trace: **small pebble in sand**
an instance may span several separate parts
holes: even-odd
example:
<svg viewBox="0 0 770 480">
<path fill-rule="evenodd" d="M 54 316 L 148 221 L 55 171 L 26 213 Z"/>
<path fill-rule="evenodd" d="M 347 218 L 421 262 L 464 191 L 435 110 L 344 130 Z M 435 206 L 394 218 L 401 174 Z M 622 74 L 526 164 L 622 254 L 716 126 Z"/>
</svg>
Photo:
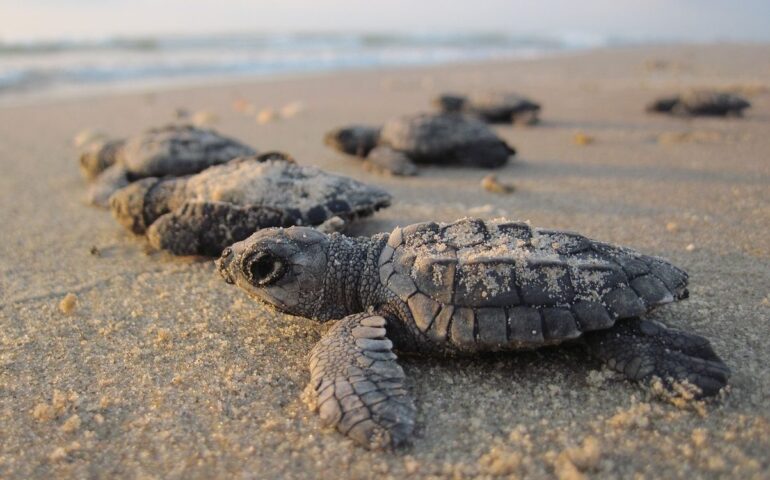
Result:
<svg viewBox="0 0 770 480">
<path fill-rule="evenodd" d="M 155 341 L 156 344 L 165 344 L 171 341 L 172 335 L 169 329 L 161 328 L 157 330 Z"/>
<path fill-rule="evenodd" d="M 483 471 L 494 476 L 498 476 L 513 475 L 520 467 L 522 463 L 522 458 L 519 453 L 502 447 L 496 446 L 491 449 L 488 453 L 482 456 L 479 460 L 479 464 Z"/>
<path fill-rule="evenodd" d="M 303 103 L 298 101 L 294 101 L 287 104 L 282 107 L 280 111 L 280 116 L 283 118 L 290 118 L 294 117 L 303 111 L 305 107 L 304 107 Z"/>
<path fill-rule="evenodd" d="M 213 125 L 219 121 L 219 117 L 215 114 L 211 112 L 207 111 L 198 111 L 193 115 L 191 120 L 193 124 L 200 127 L 205 126 Z"/>
<path fill-rule="evenodd" d="M 405 469 L 408 474 L 414 474 L 418 472 L 420 467 L 420 463 L 411 456 L 404 457 L 404 465 Z"/>
<path fill-rule="evenodd" d="M 675 222 L 668 222 L 666 225 L 666 230 L 673 233 L 678 231 L 679 229 L 679 227 L 677 223 Z"/>
<path fill-rule="evenodd" d="M 70 433 L 74 432 L 78 430 L 81 424 L 80 418 L 76 413 L 70 417 L 62 424 L 61 429 L 64 433 Z"/>
<path fill-rule="evenodd" d="M 272 107 L 262 109 L 257 115 L 256 120 L 258 124 L 263 125 L 274 121 L 278 119 L 279 117 L 276 111 Z"/>
<path fill-rule="evenodd" d="M 96 129 L 86 128 L 77 133 L 73 139 L 72 143 L 75 148 L 80 148 L 97 141 L 102 141 L 108 138 L 106 134 Z"/>
<path fill-rule="evenodd" d="M 45 422 L 50 420 L 55 417 L 55 412 L 53 408 L 49 404 L 45 403 L 40 403 L 33 408 L 32 413 L 33 418 L 40 422 Z"/>
<path fill-rule="evenodd" d="M 89 249 L 89 253 L 94 256 L 100 257 L 101 255 L 101 251 L 98 247 L 94 245 Z"/>
<path fill-rule="evenodd" d="M 691 252 L 695 251 L 696 248 L 694 244 L 690 243 L 685 248 L 686 251 Z"/>
<path fill-rule="evenodd" d="M 68 314 L 72 313 L 75 309 L 77 305 L 77 297 L 74 293 L 69 293 L 59 302 L 59 309 L 63 314 Z"/>
<path fill-rule="evenodd" d="M 67 451 L 62 447 L 56 447 L 49 455 L 49 460 L 52 462 L 58 462 L 63 460 L 66 459 L 67 455 Z"/>
<path fill-rule="evenodd" d="M 706 443 L 708 436 L 707 431 L 703 428 L 696 428 L 692 431 L 691 438 L 694 446 L 699 448 L 703 447 Z"/>
<path fill-rule="evenodd" d="M 233 101 L 232 106 L 233 110 L 239 113 L 246 114 L 253 114 L 255 110 L 255 106 L 249 101 L 243 98 L 240 98 Z"/>
<path fill-rule="evenodd" d="M 601 450 L 599 442 L 597 438 L 593 436 L 588 436 L 583 441 L 581 446 L 569 448 L 563 452 L 576 467 L 581 471 L 593 470 L 597 468 L 601 457 Z"/>
<path fill-rule="evenodd" d="M 578 132 L 573 135 L 573 143 L 577 145 L 584 146 L 595 143 L 596 138 L 585 133 L 581 132 Z"/>
<path fill-rule="evenodd" d="M 106 396 L 102 396 L 99 401 L 99 408 L 101 409 L 105 409 L 109 407 L 113 403 L 110 398 Z"/>
<path fill-rule="evenodd" d="M 513 185 L 508 183 L 504 183 L 499 181 L 496 175 L 490 174 L 481 179 L 481 186 L 486 190 L 494 193 L 503 194 L 508 194 L 513 193 L 515 189 Z"/>
</svg>

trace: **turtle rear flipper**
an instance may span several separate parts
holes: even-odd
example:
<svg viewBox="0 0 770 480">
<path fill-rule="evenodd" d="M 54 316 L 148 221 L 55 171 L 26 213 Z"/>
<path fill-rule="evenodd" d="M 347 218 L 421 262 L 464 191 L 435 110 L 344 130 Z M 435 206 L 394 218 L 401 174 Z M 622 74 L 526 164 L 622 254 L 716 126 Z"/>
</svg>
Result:
<svg viewBox="0 0 770 480">
<path fill-rule="evenodd" d="M 615 324 L 612 328 L 586 333 L 585 340 L 592 354 L 607 363 L 609 367 L 623 374 L 632 381 L 649 382 L 658 377 L 665 387 L 675 393 L 674 385 L 685 381 L 697 388 L 696 397 L 715 396 L 726 384 L 731 371 L 714 352 L 707 340 L 696 335 L 669 329 L 657 323 L 646 320 L 626 320 Z"/>
<path fill-rule="evenodd" d="M 322 422 L 328 426 L 333 426 L 363 446 L 370 449 L 395 447 L 407 440 L 410 436 L 414 427 L 415 405 L 404 387 L 404 372 L 396 361 L 396 355 L 391 351 L 392 343 L 386 336 L 386 319 L 368 312 L 349 316 L 337 322 L 312 350 L 310 357 L 311 380 L 308 388 L 311 408 L 319 413 Z"/>
</svg>

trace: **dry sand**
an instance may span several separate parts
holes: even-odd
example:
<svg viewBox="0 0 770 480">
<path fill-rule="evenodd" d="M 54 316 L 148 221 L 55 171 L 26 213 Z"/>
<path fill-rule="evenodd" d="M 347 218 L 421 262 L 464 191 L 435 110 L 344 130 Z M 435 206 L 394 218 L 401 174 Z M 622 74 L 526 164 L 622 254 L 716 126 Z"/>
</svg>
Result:
<svg viewBox="0 0 770 480">
<path fill-rule="evenodd" d="M 0 478 L 126 477 L 131 478 L 271 478 L 416 476 L 435 477 L 492 476 L 581 478 L 768 478 L 770 472 L 770 175 L 770 46 L 706 46 L 602 51 L 559 58 L 376 72 L 361 72 L 66 100 L 0 109 Z M 449 220 L 469 215 L 530 219 L 536 226 L 565 228 L 669 258 L 691 273 L 691 299 L 655 312 L 652 317 L 708 337 L 734 372 L 729 393 L 716 404 L 669 404 L 606 371 L 577 347 L 466 359 L 402 359 L 419 409 L 414 445 L 394 453 L 367 453 L 336 432 L 322 430 L 300 401 L 307 378 L 305 355 L 327 328 L 306 319 L 283 316 L 258 305 L 218 278 L 211 261 L 148 252 L 143 241 L 120 228 L 107 212 L 86 206 L 71 139 L 79 130 L 91 126 L 120 136 L 171 120 L 178 109 L 210 112 L 220 130 L 263 149 L 288 149 L 299 161 L 381 185 L 395 194 L 394 206 L 355 226 L 354 234 L 369 234 L 421 220 Z M 516 189 L 510 196 L 490 193 L 479 186 L 486 171 L 425 168 L 417 178 L 393 178 L 366 173 L 357 161 L 327 150 L 320 139 L 328 128 L 352 121 L 381 122 L 396 114 L 427 109 L 430 96 L 441 90 L 492 87 L 516 90 L 544 103 L 543 124 L 532 128 L 497 128 L 521 152 L 515 161 L 495 174 Z M 680 120 L 644 114 L 643 107 L 650 98 L 687 86 L 723 86 L 748 90 L 754 105 L 745 119 Z M 258 105 L 304 105 L 296 115 L 263 124 L 231 107 L 240 98 Z M 585 146 L 572 142 L 577 131 L 595 140 Z"/>
</svg>

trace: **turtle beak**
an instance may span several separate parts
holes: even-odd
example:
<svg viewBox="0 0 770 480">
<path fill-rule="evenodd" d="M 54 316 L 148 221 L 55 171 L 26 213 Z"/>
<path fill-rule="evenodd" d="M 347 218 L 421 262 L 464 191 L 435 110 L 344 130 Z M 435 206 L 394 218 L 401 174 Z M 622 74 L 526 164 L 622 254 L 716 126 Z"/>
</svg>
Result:
<svg viewBox="0 0 770 480">
<path fill-rule="evenodd" d="M 235 282 L 230 270 L 231 270 L 231 265 L 235 257 L 233 251 L 230 247 L 226 247 L 223 251 L 219 259 L 215 263 L 218 270 L 221 275 L 227 284 L 234 284 Z"/>
</svg>

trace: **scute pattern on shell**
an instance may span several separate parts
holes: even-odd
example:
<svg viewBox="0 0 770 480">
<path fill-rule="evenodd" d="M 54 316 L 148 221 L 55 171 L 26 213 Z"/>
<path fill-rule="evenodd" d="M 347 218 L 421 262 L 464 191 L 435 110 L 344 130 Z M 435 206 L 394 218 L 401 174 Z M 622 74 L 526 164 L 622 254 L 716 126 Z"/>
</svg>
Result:
<svg viewBox="0 0 770 480">
<path fill-rule="evenodd" d="M 468 351 L 505 349 L 554 343 L 578 337 L 583 332 L 610 328 L 616 319 L 638 316 L 655 307 L 686 296 L 687 274 L 662 259 L 641 254 L 629 249 L 597 242 L 575 233 L 533 228 L 525 223 L 500 219 L 486 221 L 468 218 L 450 224 L 426 223 L 410 225 L 393 232 L 380 258 L 381 280 L 408 305 L 418 329 L 435 342 L 445 342 L 448 338 L 455 348 Z"/>
<path fill-rule="evenodd" d="M 188 179 L 185 190 L 187 199 L 198 201 L 219 201 L 242 205 L 260 205 L 283 209 L 288 208 L 299 210 L 308 224 L 317 224 L 334 215 L 347 216 L 370 209 L 375 205 L 382 206 L 389 203 L 389 194 L 377 188 L 346 177 L 330 174 L 314 167 L 305 166 L 279 159 L 270 159 L 262 161 L 252 156 L 208 169 Z M 323 214 L 318 213 L 318 219 L 314 218 L 313 209 L 324 209 Z"/>
</svg>

